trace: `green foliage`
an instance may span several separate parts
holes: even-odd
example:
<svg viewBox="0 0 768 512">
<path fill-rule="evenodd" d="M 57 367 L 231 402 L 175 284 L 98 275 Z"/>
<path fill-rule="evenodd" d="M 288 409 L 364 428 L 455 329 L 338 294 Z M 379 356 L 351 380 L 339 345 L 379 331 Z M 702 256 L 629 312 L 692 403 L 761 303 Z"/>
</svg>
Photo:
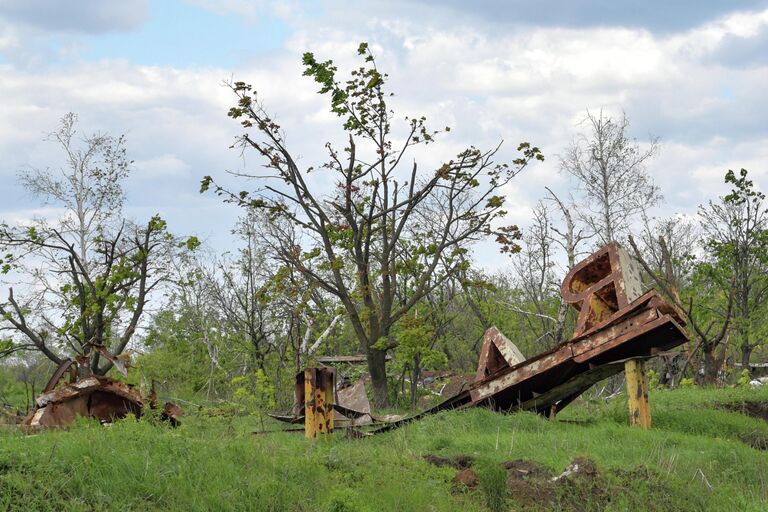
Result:
<svg viewBox="0 0 768 512">
<path fill-rule="evenodd" d="M 508 492 L 506 482 L 507 478 L 506 471 L 497 463 L 484 460 L 477 465 L 476 471 L 485 503 L 489 511 L 494 512 L 500 512 L 507 509 L 507 498 Z"/>
<path fill-rule="evenodd" d="M 688 389 L 693 388 L 696 386 L 695 381 L 693 378 L 682 378 L 680 382 L 680 386 L 684 389 Z"/>
<path fill-rule="evenodd" d="M 737 383 L 738 386 L 747 388 L 750 387 L 751 378 L 750 377 L 750 373 L 748 369 L 743 369 Z"/>
<path fill-rule="evenodd" d="M 649 384 L 648 384 L 650 389 L 657 389 L 659 386 L 660 378 L 659 373 L 653 370 L 648 370 L 647 375 Z"/>
<path fill-rule="evenodd" d="M 274 409 L 276 405 L 275 394 L 275 389 L 262 369 L 258 369 L 242 375 L 234 377 L 231 381 L 234 389 L 233 396 L 233 400 L 241 405 L 245 411 L 262 411 Z"/>
</svg>

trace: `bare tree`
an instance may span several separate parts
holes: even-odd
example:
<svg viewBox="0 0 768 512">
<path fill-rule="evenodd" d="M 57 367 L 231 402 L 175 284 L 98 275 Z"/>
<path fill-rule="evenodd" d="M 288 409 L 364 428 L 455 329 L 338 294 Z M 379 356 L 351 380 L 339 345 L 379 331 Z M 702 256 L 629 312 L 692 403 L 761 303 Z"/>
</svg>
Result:
<svg viewBox="0 0 768 512">
<path fill-rule="evenodd" d="M 76 116 L 68 114 L 52 137 L 64 152 L 66 165 L 58 170 L 34 170 L 21 173 L 21 180 L 27 189 L 45 201 L 63 208 L 64 212 L 55 223 L 38 218 L 19 226 L 0 225 L 0 248 L 5 252 L 2 267 L 4 274 L 21 276 L 20 295 L 10 288 L 7 301 L 0 304 L 1 328 L 17 334 L 15 344 L 30 350 L 37 350 L 57 364 L 70 354 L 79 360 L 81 372 L 103 374 L 115 365 L 123 367 L 116 357 L 125 350 L 137 329 L 152 292 L 167 278 L 168 259 L 180 248 L 176 239 L 167 233 L 165 222 L 156 215 L 143 226 L 135 225 L 122 218 L 120 209 L 124 198 L 121 183 L 129 171 L 122 137 L 116 139 L 106 135 L 91 135 L 78 141 L 75 137 Z M 100 365 L 100 356 L 107 360 Z"/>
<path fill-rule="evenodd" d="M 634 217 L 662 200 L 658 187 L 654 185 L 646 170 L 646 164 L 658 150 L 658 139 L 652 139 L 647 147 L 643 148 L 634 140 L 629 139 L 627 133 L 629 122 L 625 114 L 615 120 L 601 112 L 598 116 L 588 112 L 583 122 L 588 126 L 590 132 L 577 135 L 560 160 L 560 167 L 575 178 L 584 200 L 578 202 L 576 210 L 580 218 L 598 237 L 601 244 L 605 244 L 626 234 Z"/>
<path fill-rule="evenodd" d="M 567 205 L 549 188 L 545 187 L 549 195 L 548 199 L 556 204 L 561 213 L 564 224 L 564 228 L 559 228 L 554 225 L 551 226 L 551 231 L 557 236 L 553 236 L 553 242 L 560 246 L 565 253 L 567 264 L 564 274 L 567 274 L 576 263 L 576 258 L 580 254 L 579 249 L 580 244 L 594 235 L 585 234 L 585 230 L 582 228 L 577 229 L 576 223 L 571 212 L 576 209 L 573 204 Z M 557 315 L 555 333 L 555 342 L 559 343 L 565 339 L 564 330 L 567 318 L 568 312 L 573 310 L 570 306 L 561 296 Z"/>
<path fill-rule="evenodd" d="M 549 211 L 546 204 L 540 201 L 533 210 L 533 221 L 523 238 L 523 250 L 513 258 L 512 266 L 516 275 L 516 283 L 521 293 L 522 307 L 512 304 L 507 304 L 511 310 L 520 313 L 538 343 L 544 342 L 544 346 L 550 346 L 559 342 L 558 335 L 562 336 L 562 327 L 553 309 L 559 302 L 561 277 L 556 274 L 553 234 Z"/>
</svg>

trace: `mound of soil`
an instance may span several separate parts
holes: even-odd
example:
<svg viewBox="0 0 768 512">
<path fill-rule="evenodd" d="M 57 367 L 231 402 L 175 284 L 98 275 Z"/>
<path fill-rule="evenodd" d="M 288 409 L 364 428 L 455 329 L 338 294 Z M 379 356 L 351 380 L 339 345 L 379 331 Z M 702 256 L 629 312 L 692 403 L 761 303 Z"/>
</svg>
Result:
<svg viewBox="0 0 768 512">
<path fill-rule="evenodd" d="M 669 495 L 668 489 L 661 478 L 648 468 L 640 467 L 630 470 L 611 470 L 605 475 L 601 474 L 593 460 L 587 457 L 575 457 L 558 476 L 546 466 L 536 461 L 525 459 L 510 460 L 501 464 L 506 473 L 507 496 L 515 505 L 515 510 L 529 511 L 560 510 L 568 512 L 596 511 L 605 510 L 613 497 L 632 490 L 638 481 L 646 482 L 649 493 L 658 501 L 659 511 L 664 509 L 664 497 Z M 480 481 L 472 466 L 472 458 L 466 455 L 460 455 L 452 458 L 426 454 L 425 460 L 439 467 L 451 467 L 458 470 L 452 481 L 453 492 L 476 491 L 480 486 Z"/>
<path fill-rule="evenodd" d="M 470 467 L 458 471 L 452 481 L 453 489 L 459 491 L 467 490 L 472 490 L 478 487 L 479 483 L 478 477 L 474 470 Z"/>
</svg>

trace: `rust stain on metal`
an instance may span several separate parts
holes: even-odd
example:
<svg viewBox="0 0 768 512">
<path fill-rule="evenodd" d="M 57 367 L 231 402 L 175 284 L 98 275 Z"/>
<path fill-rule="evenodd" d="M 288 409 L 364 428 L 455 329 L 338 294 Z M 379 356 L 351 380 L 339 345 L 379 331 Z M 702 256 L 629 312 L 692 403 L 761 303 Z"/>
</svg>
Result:
<svg viewBox="0 0 768 512">
<path fill-rule="evenodd" d="M 488 329 L 484 335 L 484 342 L 480 352 L 479 361 L 475 379 L 479 380 L 492 374 L 503 368 L 513 366 L 524 361 L 525 358 L 518 348 L 494 326 Z"/>
<path fill-rule="evenodd" d="M 627 306 L 642 294 L 639 268 L 624 250 L 615 242 L 611 242 L 575 266 L 567 275 L 561 288 L 562 297 L 580 312 L 573 336 L 578 336 Z"/>
</svg>

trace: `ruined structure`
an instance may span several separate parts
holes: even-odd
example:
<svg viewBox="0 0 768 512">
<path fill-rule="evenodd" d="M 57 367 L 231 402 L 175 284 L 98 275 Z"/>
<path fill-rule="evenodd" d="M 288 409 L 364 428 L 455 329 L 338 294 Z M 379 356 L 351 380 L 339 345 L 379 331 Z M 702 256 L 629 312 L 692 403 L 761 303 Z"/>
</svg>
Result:
<svg viewBox="0 0 768 512">
<path fill-rule="evenodd" d="M 643 362 L 687 341 L 683 314 L 652 289 L 642 294 L 639 267 L 616 242 L 605 246 L 575 266 L 565 278 L 561 291 L 563 298 L 579 312 L 573 338 L 526 360 L 515 345 L 493 326 L 485 334 L 475 379 L 453 396 L 434 407 L 409 418 L 379 418 L 380 423 L 388 423 L 377 431 L 389 430 L 412 420 L 443 410 L 481 405 L 500 411 L 528 410 L 552 417 L 597 382 L 622 372 L 626 372 L 631 424 L 650 428 L 650 410 L 647 399 L 648 389 Z M 364 406 L 359 399 L 356 405 L 345 405 L 337 399 L 332 406 L 336 411 L 353 418 L 366 416 L 375 422 L 377 418 L 370 413 L 370 405 Z M 295 422 L 301 420 L 301 411 L 290 419 Z M 355 394 L 364 396 L 364 387 Z"/>
</svg>

